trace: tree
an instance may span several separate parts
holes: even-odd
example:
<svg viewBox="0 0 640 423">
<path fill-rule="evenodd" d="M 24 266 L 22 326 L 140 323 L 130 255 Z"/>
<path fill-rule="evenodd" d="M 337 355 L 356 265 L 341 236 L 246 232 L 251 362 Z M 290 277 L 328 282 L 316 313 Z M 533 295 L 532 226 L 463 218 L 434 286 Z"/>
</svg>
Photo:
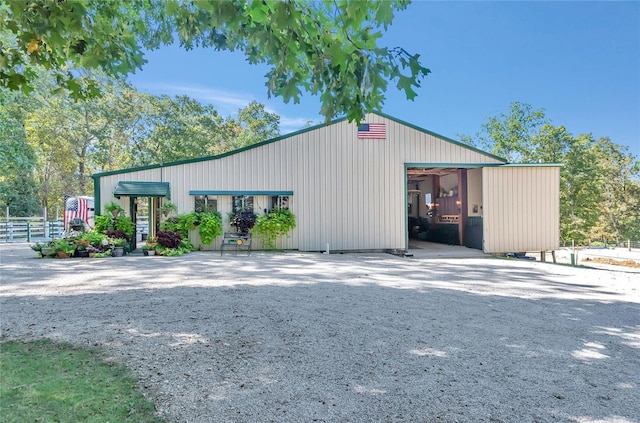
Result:
<svg viewBox="0 0 640 423">
<path fill-rule="evenodd" d="M 599 188 L 600 196 L 598 204 L 599 211 L 597 224 L 591 229 L 591 236 L 597 239 L 603 238 L 619 240 L 640 238 L 640 165 L 628 151 L 627 147 L 613 143 L 609 138 L 604 137 L 597 140 L 591 148 L 599 171 Z"/>
<path fill-rule="evenodd" d="M 211 105 L 205 105 L 187 96 L 178 96 L 174 98 L 164 95 L 162 96 L 151 96 L 147 98 L 147 109 L 143 111 L 144 124 L 149 130 L 147 136 L 139 140 L 135 147 L 136 165 L 144 164 L 161 163 L 210 155 L 223 140 L 223 134 L 221 130 L 224 120 Z"/>
<path fill-rule="evenodd" d="M 221 152 L 239 148 L 250 145 L 276 137 L 280 135 L 279 128 L 280 116 L 274 113 L 266 112 L 264 105 L 253 100 L 249 105 L 244 108 L 239 110 L 237 119 L 228 119 L 227 122 L 233 129 L 233 134 L 228 143 Z"/>
<path fill-rule="evenodd" d="M 504 158 L 509 162 L 531 162 L 535 155 L 535 150 L 533 144 L 533 137 L 547 121 L 543 109 L 534 110 L 531 105 L 517 102 L 512 102 L 509 113 L 489 117 L 488 122 L 482 125 L 482 131 L 475 136 L 480 147 L 490 151 L 494 154 Z M 467 143 L 469 138 L 464 137 Z"/>
<path fill-rule="evenodd" d="M 559 162 L 565 164 L 561 170 L 560 187 L 560 235 L 562 239 L 580 242 L 586 241 L 591 230 L 598 221 L 600 196 L 597 160 L 592 149 L 594 141 L 590 134 L 585 134 L 574 137 L 567 133 L 567 148 Z"/>
<path fill-rule="evenodd" d="M 73 98 L 95 97 L 101 91 L 91 75 L 75 73 L 76 69 L 100 69 L 110 76 L 119 77 L 141 68 L 144 63 L 143 48 L 152 49 L 178 41 L 183 48 L 208 47 L 217 50 L 242 51 L 251 64 L 264 63 L 270 67 L 266 83 L 268 95 L 281 96 L 285 102 L 299 102 L 302 91 L 320 95 L 322 114 L 329 120 L 338 115 L 345 115 L 351 121 L 361 122 L 366 112 L 379 110 L 382 106 L 389 81 L 394 81 L 397 88 L 405 92 L 408 99 L 413 99 L 422 79 L 431 71 L 420 64 L 419 55 L 413 55 L 399 47 L 390 49 L 376 44 L 391 23 L 395 12 L 406 8 L 410 1 L 339 0 L 331 2 L 304 2 L 295 0 L 229 1 L 132 0 L 126 2 L 91 0 L 80 2 L 60 0 L 27 0 L 0 5 L 0 27 L 5 28 L 12 36 L 11 40 L 0 45 L 0 86 L 30 91 L 37 76 L 34 67 L 42 66 L 54 73 L 59 86 L 69 90 Z"/>
<path fill-rule="evenodd" d="M 25 112 L 32 103 L 29 99 L 19 93 L 12 93 L 5 90 L 0 90 L 0 203 L 3 207 L 9 207 L 11 215 L 18 216 L 32 216 L 41 212 L 37 195 L 37 185 L 33 175 L 36 164 L 35 155 L 26 141 L 26 136 L 24 126 L 24 120 Z"/>
</svg>

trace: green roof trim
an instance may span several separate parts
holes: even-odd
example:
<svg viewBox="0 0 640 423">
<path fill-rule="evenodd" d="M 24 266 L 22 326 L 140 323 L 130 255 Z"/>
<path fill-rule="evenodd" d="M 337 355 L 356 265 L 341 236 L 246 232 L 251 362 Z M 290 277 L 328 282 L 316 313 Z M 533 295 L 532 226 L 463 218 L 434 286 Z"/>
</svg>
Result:
<svg viewBox="0 0 640 423">
<path fill-rule="evenodd" d="M 128 181 L 119 181 L 113 194 L 116 198 L 120 198 L 121 196 L 142 197 L 165 197 L 170 199 L 170 188 L 168 182 L 150 182 Z"/>
<path fill-rule="evenodd" d="M 473 168 L 494 167 L 564 167 L 564 164 L 560 163 L 405 163 L 405 170 L 411 168 Z"/>
<path fill-rule="evenodd" d="M 473 168 L 492 167 L 503 166 L 506 164 L 500 163 L 405 163 L 405 168 L 468 168 Z"/>
<path fill-rule="evenodd" d="M 270 191 L 248 190 L 190 190 L 188 195 L 229 195 L 233 196 L 246 195 L 254 195 L 277 196 L 292 196 L 294 191 Z"/>
<path fill-rule="evenodd" d="M 502 166 L 504 167 L 564 167 L 564 163 L 509 163 L 504 165 Z"/>
</svg>

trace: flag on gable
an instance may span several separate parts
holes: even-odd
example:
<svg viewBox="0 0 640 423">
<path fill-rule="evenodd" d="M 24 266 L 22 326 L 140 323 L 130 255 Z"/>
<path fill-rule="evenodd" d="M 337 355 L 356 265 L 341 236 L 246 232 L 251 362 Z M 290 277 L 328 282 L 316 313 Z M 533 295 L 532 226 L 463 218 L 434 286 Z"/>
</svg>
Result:
<svg viewBox="0 0 640 423">
<path fill-rule="evenodd" d="M 386 125 L 383 123 L 365 123 L 358 126 L 357 135 L 358 139 L 386 139 Z"/>
</svg>

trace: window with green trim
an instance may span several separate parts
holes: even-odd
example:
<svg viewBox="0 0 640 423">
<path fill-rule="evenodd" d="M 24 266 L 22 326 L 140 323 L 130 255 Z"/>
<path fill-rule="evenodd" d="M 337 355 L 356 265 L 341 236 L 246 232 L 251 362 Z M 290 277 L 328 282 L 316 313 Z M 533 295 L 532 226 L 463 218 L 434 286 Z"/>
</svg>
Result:
<svg viewBox="0 0 640 423">
<path fill-rule="evenodd" d="M 272 210 L 276 208 L 283 209 L 288 209 L 289 207 L 289 196 L 287 195 L 279 195 L 277 196 L 271 196 L 270 206 L 270 210 Z"/>
<path fill-rule="evenodd" d="M 233 196 L 233 213 L 246 212 L 254 212 L 254 201 L 253 196 L 249 195 L 243 195 L 239 196 Z"/>
<path fill-rule="evenodd" d="M 196 195 L 195 198 L 194 210 L 197 212 L 212 212 L 217 211 L 217 196 L 200 195 Z"/>
</svg>

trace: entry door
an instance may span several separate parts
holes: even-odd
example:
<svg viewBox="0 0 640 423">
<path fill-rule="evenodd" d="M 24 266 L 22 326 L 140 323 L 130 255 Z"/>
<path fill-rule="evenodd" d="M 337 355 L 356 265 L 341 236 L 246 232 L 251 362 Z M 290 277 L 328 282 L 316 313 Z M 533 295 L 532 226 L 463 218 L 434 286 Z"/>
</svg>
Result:
<svg viewBox="0 0 640 423">
<path fill-rule="evenodd" d="M 526 252 L 551 250 L 559 248 L 559 166 L 533 166 L 519 165 L 517 166 L 487 167 L 482 169 L 483 233 L 483 252 L 490 253 Z"/>
</svg>

